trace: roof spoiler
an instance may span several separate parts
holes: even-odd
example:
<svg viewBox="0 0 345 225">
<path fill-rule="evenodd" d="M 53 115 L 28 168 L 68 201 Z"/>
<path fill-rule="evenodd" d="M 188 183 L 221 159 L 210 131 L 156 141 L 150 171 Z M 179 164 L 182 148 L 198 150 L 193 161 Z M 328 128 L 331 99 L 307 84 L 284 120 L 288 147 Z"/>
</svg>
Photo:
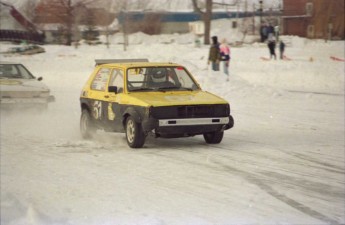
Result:
<svg viewBox="0 0 345 225">
<path fill-rule="evenodd" d="M 149 62 L 149 60 L 147 59 L 141 58 L 143 59 L 97 59 L 95 60 L 96 64 L 96 66 L 99 65 L 113 63 L 125 63 L 142 62 Z"/>
</svg>

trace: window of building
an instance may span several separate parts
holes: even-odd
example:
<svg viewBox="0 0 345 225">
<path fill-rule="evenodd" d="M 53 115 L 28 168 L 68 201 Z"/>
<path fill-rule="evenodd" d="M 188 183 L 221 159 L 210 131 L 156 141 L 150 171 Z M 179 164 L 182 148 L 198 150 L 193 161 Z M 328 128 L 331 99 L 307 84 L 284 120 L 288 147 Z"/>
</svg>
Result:
<svg viewBox="0 0 345 225">
<path fill-rule="evenodd" d="M 306 15 L 311 16 L 312 16 L 313 12 L 313 3 L 312 2 L 308 2 L 307 4 L 306 2 Z"/>
<path fill-rule="evenodd" d="M 314 25 L 308 25 L 307 30 L 307 35 L 309 38 L 313 38 L 314 36 Z"/>
</svg>

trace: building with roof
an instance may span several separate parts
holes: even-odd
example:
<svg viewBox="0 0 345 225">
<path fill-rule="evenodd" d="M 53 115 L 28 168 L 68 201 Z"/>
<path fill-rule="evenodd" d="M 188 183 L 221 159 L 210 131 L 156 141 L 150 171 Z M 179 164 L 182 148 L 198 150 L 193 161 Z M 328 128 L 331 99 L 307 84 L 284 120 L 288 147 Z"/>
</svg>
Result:
<svg viewBox="0 0 345 225">
<path fill-rule="evenodd" d="M 159 34 L 186 33 L 190 31 L 190 23 L 202 21 L 202 18 L 200 14 L 196 12 L 156 12 L 150 11 L 144 12 L 140 11 L 132 11 L 130 12 L 122 12 L 117 15 L 118 19 L 121 30 L 125 29 L 127 33 L 142 32 L 149 34 Z M 212 20 L 223 19 L 228 19 L 245 18 L 262 15 L 263 16 L 272 15 L 276 15 L 281 12 L 265 12 L 261 14 L 258 12 L 218 11 L 214 11 L 212 14 Z"/>
<path fill-rule="evenodd" d="M 44 43 L 44 35 L 42 31 L 38 29 L 34 23 L 28 19 L 18 10 L 12 5 L 4 2 L 0 1 L 0 41 L 14 41 L 19 42 L 24 41 L 34 43 Z"/>
<path fill-rule="evenodd" d="M 345 39 L 344 30 L 344 0 L 283 0 L 283 11 L 282 22 L 283 34 L 288 35 L 295 35 L 308 38 L 327 39 Z"/>
<path fill-rule="evenodd" d="M 94 38 L 99 34 L 106 33 L 113 33 L 117 31 L 116 23 L 114 23 L 115 18 L 115 14 L 110 12 L 103 8 L 92 8 L 88 5 L 81 3 L 72 4 L 67 6 L 56 0 L 41 0 L 36 7 L 34 22 L 45 34 L 47 43 L 66 43 L 69 37 L 73 41 L 77 41 L 83 38 Z"/>
</svg>

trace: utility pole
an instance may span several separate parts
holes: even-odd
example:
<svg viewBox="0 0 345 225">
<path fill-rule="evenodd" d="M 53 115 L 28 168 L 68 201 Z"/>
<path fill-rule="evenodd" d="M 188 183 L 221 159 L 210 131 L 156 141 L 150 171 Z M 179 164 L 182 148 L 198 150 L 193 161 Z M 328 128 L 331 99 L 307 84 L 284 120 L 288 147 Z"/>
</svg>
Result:
<svg viewBox="0 0 345 225">
<path fill-rule="evenodd" d="M 262 25 L 262 21 L 263 9 L 263 0 L 259 0 L 259 4 L 260 18 L 260 27 Z"/>
<path fill-rule="evenodd" d="M 252 30 L 254 36 L 255 34 L 255 29 L 256 31 L 255 26 L 255 22 L 256 12 L 255 3 L 253 3 L 253 13 L 252 17 L 253 21 L 253 25 Z"/>
<path fill-rule="evenodd" d="M 128 17 L 127 15 L 127 11 L 123 11 L 124 16 L 123 25 L 123 42 L 124 40 L 123 46 L 123 50 L 125 51 L 127 50 L 128 42 L 127 23 L 128 21 L 127 22 Z"/>
<path fill-rule="evenodd" d="M 259 33 L 261 38 L 261 42 L 264 42 L 263 26 L 262 15 L 263 17 L 263 0 L 259 0 L 259 15 L 260 13 L 259 18 L 260 18 L 259 21 L 260 19 L 259 24 Z"/>
</svg>

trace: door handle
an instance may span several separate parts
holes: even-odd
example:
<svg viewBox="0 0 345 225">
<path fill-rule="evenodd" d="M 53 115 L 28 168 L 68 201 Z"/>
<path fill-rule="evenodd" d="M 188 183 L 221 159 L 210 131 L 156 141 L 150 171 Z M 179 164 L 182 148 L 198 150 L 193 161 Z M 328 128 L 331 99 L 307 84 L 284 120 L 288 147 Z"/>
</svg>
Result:
<svg viewBox="0 0 345 225">
<path fill-rule="evenodd" d="M 105 95 L 104 98 L 109 98 L 109 95 Z"/>
</svg>

